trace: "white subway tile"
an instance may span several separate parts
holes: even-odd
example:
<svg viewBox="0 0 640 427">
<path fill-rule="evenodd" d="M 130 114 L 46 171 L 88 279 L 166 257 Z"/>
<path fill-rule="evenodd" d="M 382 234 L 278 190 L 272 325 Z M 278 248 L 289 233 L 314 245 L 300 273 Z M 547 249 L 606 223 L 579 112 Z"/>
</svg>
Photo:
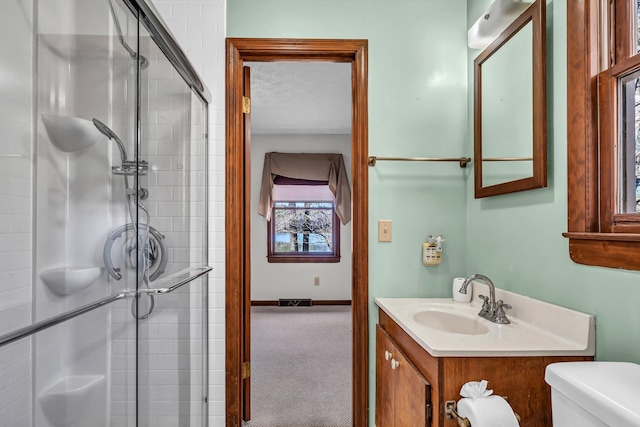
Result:
<svg viewBox="0 0 640 427">
<path fill-rule="evenodd" d="M 199 19 L 202 14 L 202 9 L 201 5 L 197 4 L 182 4 L 178 3 L 176 4 L 172 4 L 171 9 L 171 13 L 170 15 L 171 19 L 178 19 L 182 18 L 187 19 Z"/>
</svg>

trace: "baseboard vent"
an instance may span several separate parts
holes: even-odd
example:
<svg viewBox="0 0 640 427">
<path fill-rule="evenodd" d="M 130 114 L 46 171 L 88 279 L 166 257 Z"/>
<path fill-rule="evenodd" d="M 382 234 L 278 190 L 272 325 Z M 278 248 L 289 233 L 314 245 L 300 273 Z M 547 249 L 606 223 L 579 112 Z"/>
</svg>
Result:
<svg viewBox="0 0 640 427">
<path fill-rule="evenodd" d="M 290 306 L 299 306 L 310 307 L 313 305 L 311 299 L 279 299 L 278 301 L 278 305 L 279 307 Z"/>
</svg>

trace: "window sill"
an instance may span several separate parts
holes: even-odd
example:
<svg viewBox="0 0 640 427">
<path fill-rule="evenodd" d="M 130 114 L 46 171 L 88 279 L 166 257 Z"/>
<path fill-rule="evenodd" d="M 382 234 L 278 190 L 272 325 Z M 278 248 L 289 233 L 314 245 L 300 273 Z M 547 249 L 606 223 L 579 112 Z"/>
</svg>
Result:
<svg viewBox="0 0 640 427">
<path fill-rule="evenodd" d="M 563 234 L 564 237 L 569 238 L 569 251 L 571 259 L 575 262 L 580 264 L 594 266 L 632 270 L 640 270 L 640 234 L 608 233 L 568 232 Z"/>
<path fill-rule="evenodd" d="M 269 255 L 267 257 L 268 263 L 340 263 L 340 256 L 329 255 L 325 256 L 310 256 L 306 255 L 302 256 L 288 255 Z"/>
<path fill-rule="evenodd" d="M 566 232 L 561 235 L 570 239 L 583 240 L 590 240 L 613 241 L 640 242 L 640 234 L 622 233 L 604 233 L 582 232 Z"/>
</svg>

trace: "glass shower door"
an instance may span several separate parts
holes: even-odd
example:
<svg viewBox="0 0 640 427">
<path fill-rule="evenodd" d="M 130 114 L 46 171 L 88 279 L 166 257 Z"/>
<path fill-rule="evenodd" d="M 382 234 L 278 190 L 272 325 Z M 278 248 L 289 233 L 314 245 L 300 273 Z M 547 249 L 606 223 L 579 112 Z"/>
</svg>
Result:
<svg viewBox="0 0 640 427">
<path fill-rule="evenodd" d="M 0 15 L 0 56 L 2 60 L 0 83 L 0 207 L 0 298 L 0 336 L 31 324 L 31 314 L 34 307 L 32 299 L 32 226 L 33 178 L 32 169 L 34 150 L 32 142 L 34 85 L 32 77 L 33 63 L 33 6 L 31 0 L 10 0 L 2 4 L 3 11 Z M 5 427 L 27 426 L 31 419 L 33 391 L 30 385 L 33 381 L 32 362 L 32 341 L 25 339 L 0 347 L 0 419 Z M 7 393 L 11 390 L 18 390 L 14 393 Z"/>
<path fill-rule="evenodd" d="M 127 195 L 126 212 L 136 214 L 119 238 L 124 245 L 125 258 L 119 264 L 129 266 L 129 275 L 135 279 L 136 296 L 128 312 L 115 308 L 124 330 L 133 331 L 128 321 L 135 320 L 135 358 L 130 357 L 132 348 L 121 346 L 129 364 L 123 375 L 127 384 L 135 384 L 135 399 L 131 399 L 132 387 L 112 388 L 114 400 L 125 389 L 127 414 L 131 413 L 135 401 L 135 426 L 207 426 L 207 304 L 208 284 L 206 276 L 207 242 L 206 210 L 207 104 L 185 81 L 183 74 L 167 56 L 167 46 L 160 47 L 142 22 L 149 20 L 134 20 L 137 37 L 135 46 L 137 50 L 135 98 L 137 125 L 134 140 L 132 164 L 114 175 L 127 175 L 133 171 L 131 182 L 124 181 L 123 193 Z M 147 3 L 133 5 L 124 1 L 131 11 L 145 13 L 139 8 Z M 117 258 L 123 251 L 110 247 L 109 254 Z"/>
<path fill-rule="evenodd" d="M 153 312 L 147 319 L 138 319 L 138 418 L 140 426 L 185 426 L 196 427 L 206 425 L 207 363 L 206 359 L 207 289 L 206 279 L 198 278 L 179 286 L 181 282 L 199 275 L 206 264 L 206 149 L 207 107 L 205 102 L 194 93 L 160 48 L 153 41 L 145 29 L 141 27 L 140 52 L 148 61 L 148 68 L 140 70 L 140 139 L 138 149 L 141 174 L 138 181 L 139 217 L 141 224 L 148 220 L 149 230 L 158 229 L 167 252 L 162 275 L 157 275 L 157 250 L 150 251 L 146 258 L 145 271 L 139 284 L 141 311 L 143 315 L 148 311 L 149 304 L 153 304 Z M 172 287 L 177 287 L 172 292 L 162 292 Z"/>
<path fill-rule="evenodd" d="M 10 427 L 205 426 L 207 415 L 207 315 L 206 218 L 207 96 L 195 88 L 190 67 L 152 7 L 143 0 L 8 0 L 0 19 L 0 54 L 4 58 L 0 80 L 0 219 L 0 378 L 0 425 Z"/>
<path fill-rule="evenodd" d="M 128 194 L 136 175 L 120 174 L 134 154 L 137 135 L 137 64 L 135 51 L 131 52 L 137 45 L 137 17 L 115 0 L 40 0 L 35 2 L 36 73 L 34 204 L 35 228 L 33 265 L 34 271 L 33 293 L 34 321 L 41 322 L 88 306 L 92 309 L 33 336 L 33 425 L 40 427 L 135 425 L 135 389 L 136 371 L 129 366 L 136 356 L 136 323 L 130 312 L 130 305 L 135 296 L 137 277 L 128 265 L 130 257 L 116 260 L 104 254 L 120 228 L 135 222 L 135 194 Z M 128 210 L 133 204 L 133 216 Z"/>
</svg>

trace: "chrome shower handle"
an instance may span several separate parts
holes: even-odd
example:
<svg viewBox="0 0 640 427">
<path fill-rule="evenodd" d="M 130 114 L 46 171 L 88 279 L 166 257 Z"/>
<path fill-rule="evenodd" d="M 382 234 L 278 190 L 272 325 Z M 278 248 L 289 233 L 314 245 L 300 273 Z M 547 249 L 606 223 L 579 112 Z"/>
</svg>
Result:
<svg viewBox="0 0 640 427">
<path fill-rule="evenodd" d="M 103 261 L 108 272 L 114 279 L 118 280 L 122 279 L 121 269 L 114 266 L 111 254 L 114 242 L 124 233 L 128 231 L 135 231 L 136 229 L 135 224 L 129 223 L 115 229 L 106 240 L 103 250 Z M 159 247 L 161 256 L 159 257 L 158 266 L 154 272 L 149 276 L 149 280 L 153 281 L 159 277 L 165 270 L 168 259 L 168 252 L 164 240 L 165 236 L 158 232 L 154 227 L 143 224 L 138 225 L 142 229 L 148 228 L 148 232 L 155 240 Z"/>
</svg>

